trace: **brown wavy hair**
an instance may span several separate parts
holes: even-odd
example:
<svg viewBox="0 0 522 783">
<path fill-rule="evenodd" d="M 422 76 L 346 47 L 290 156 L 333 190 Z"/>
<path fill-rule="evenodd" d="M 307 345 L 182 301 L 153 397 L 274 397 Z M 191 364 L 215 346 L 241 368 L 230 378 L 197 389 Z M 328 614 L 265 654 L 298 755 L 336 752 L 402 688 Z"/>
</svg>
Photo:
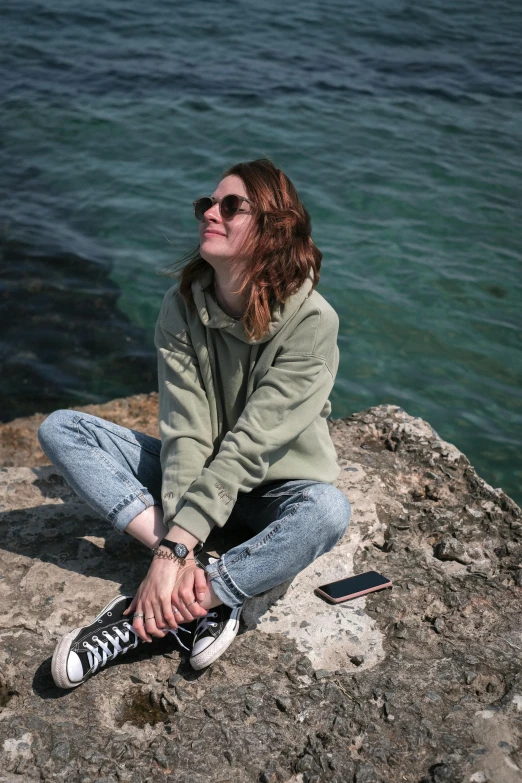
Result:
<svg viewBox="0 0 522 783">
<path fill-rule="evenodd" d="M 283 303 L 302 286 L 308 277 L 312 276 L 312 291 L 319 282 L 322 254 L 311 239 L 311 219 L 290 179 L 268 159 L 260 159 L 236 164 L 224 172 L 222 176 L 236 175 L 244 182 L 249 199 L 253 202 L 254 228 L 241 249 L 240 286 L 235 293 L 240 294 L 247 290 L 248 300 L 243 319 L 246 335 L 253 340 L 259 340 L 268 330 L 271 318 L 271 308 L 276 301 Z M 180 278 L 179 290 L 191 308 L 195 308 L 191 286 L 194 281 L 201 278 L 210 265 L 201 257 L 198 246 L 196 250 L 180 259 L 180 263 L 185 263 L 184 268 L 173 275 Z M 239 259 L 232 259 L 231 264 L 239 263 Z"/>
</svg>

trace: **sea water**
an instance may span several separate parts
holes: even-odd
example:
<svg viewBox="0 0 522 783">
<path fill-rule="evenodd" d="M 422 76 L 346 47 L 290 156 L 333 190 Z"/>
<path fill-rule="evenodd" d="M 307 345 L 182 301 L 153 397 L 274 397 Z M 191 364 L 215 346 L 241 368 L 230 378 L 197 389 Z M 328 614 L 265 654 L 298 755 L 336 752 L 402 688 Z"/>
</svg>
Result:
<svg viewBox="0 0 522 783">
<path fill-rule="evenodd" d="M 392 403 L 428 420 L 441 436 L 457 445 L 486 479 L 521 501 L 522 411 L 521 267 L 522 9 L 518 0 L 501 0 L 493 4 L 470 0 L 301 2 L 289 6 L 270 0 L 229 0 L 225 3 L 94 0 L 6 0 L 3 5 L 0 57 L 2 92 L 0 157 L 2 272 L 0 284 L 3 329 L 0 337 L 2 418 L 144 391 L 154 387 L 153 327 L 163 293 L 172 281 L 156 273 L 197 244 L 197 225 L 190 210 L 193 198 L 211 193 L 225 168 L 238 161 L 267 155 L 291 177 L 312 216 L 314 239 L 324 255 L 319 291 L 339 312 L 341 364 L 332 397 L 334 418 L 380 403 Z"/>
</svg>

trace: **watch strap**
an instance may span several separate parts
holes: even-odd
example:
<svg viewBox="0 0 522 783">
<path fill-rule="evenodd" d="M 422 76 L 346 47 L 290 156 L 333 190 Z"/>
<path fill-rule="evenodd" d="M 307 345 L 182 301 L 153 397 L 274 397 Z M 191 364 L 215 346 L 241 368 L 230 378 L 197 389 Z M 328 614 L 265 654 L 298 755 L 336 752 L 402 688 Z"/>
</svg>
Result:
<svg viewBox="0 0 522 783">
<path fill-rule="evenodd" d="M 184 556 L 180 557 L 176 551 L 176 548 L 180 545 L 178 542 L 174 542 L 164 538 L 159 542 L 158 548 L 163 546 L 167 548 L 173 552 L 179 559 L 183 559 Z M 188 548 L 186 545 L 182 545 L 186 550 L 185 555 L 188 554 Z"/>
<path fill-rule="evenodd" d="M 175 549 L 178 543 L 169 540 L 165 538 L 163 538 L 158 545 L 158 549 L 160 546 L 164 546 L 171 550 L 175 554 L 177 554 Z M 199 542 L 194 548 L 194 553 L 199 552 L 203 547 L 203 543 Z M 187 553 L 189 551 L 187 546 Z M 182 545 L 185 546 L 187 545 Z"/>
</svg>

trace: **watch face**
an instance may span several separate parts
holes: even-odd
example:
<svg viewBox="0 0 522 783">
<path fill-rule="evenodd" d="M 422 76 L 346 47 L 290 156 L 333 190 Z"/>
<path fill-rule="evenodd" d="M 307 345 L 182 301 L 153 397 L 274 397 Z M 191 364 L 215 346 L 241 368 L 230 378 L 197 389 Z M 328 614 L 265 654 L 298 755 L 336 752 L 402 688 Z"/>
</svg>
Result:
<svg viewBox="0 0 522 783">
<path fill-rule="evenodd" d="M 185 558 L 188 553 L 188 550 L 186 546 L 182 544 L 178 543 L 175 546 L 175 554 L 180 558 Z"/>
</svg>

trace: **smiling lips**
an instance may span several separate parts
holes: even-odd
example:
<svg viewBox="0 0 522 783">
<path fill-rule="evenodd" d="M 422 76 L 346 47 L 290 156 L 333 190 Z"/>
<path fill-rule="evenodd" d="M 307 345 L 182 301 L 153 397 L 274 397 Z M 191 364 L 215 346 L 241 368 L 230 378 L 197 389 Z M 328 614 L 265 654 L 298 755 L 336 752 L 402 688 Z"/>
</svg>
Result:
<svg viewBox="0 0 522 783">
<path fill-rule="evenodd" d="M 212 234 L 220 236 L 224 236 L 226 235 L 222 233 L 215 230 L 209 229 L 208 229 L 203 232 L 205 237 L 207 234 Z"/>
</svg>

